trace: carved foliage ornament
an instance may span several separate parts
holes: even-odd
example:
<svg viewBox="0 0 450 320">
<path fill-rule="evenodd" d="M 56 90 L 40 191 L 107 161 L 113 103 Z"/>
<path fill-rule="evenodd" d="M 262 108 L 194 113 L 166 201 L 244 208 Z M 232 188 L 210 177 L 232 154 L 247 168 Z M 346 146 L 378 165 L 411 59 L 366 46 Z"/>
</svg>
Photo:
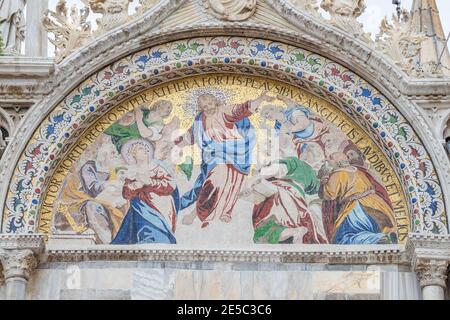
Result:
<svg viewBox="0 0 450 320">
<path fill-rule="evenodd" d="M 376 37 L 376 48 L 378 49 L 388 56 L 407 73 L 411 74 L 417 63 L 418 57 L 420 52 L 421 44 L 425 39 L 425 35 L 420 33 L 414 26 L 410 13 L 403 9 L 400 19 L 395 15 L 393 15 L 391 24 L 389 23 L 387 17 L 383 19 L 381 23 L 380 32 Z"/>
<path fill-rule="evenodd" d="M 47 10 L 44 16 L 43 25 L 48 32 L 53 34 L 53 38 L 50 38 L 50 42 L 55 46 L 55 59 L 58 63 L 76 49 L 84 45 L 91 36 L 91 26 L 87 19 L 89 15 L 89 8 L 85 7 L 79 10 L 75 5 L 70 8 L 70 14 L 66 4 L 66 0 L 59 0 L 55 12 Z"/>
<path fill-rule="evenodd" d="M 257 5 L 257 0 L 206 0 L 205 5 L 213 15 L 219 19 L 227 21 L 242 21 L 247 19 L 255 13 Z"/>
<path fill-rule="evenodd" d="M 440 286 L 446 289 L 446 284 L 449 262 L 442 260 L 443 261 L 437 260 L 417 260 L 416 270 L 420 284 L 422 288 L 428 286 Z"/>
<path fill-rule="evenodd" d="M 3 268 L 4 278 L 7 279 L 14 277 L 24 278 L 28 280 L 31 274 L 37 266 L 38 262 L 32 250 L 27 249 L 23 250 L 10 250 L 0 249 L 0 260 L 2 264 Z"/>
</svg>

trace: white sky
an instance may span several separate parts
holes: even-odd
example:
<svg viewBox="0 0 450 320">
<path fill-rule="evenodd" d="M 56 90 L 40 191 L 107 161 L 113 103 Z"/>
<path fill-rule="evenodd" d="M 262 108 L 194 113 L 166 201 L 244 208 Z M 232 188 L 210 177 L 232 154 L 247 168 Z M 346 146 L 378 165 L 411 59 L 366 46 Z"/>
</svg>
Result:
<svg viewBox="0 0 450 320">
<path fill-rule="evenodd" d="M 384 16 L 388 15 L 390 17 L 395 11 L 395 7 L 392 3 L 392 0 L 366 0 L 367 9 L 363 15 L 359 19 L 364 25 L 366 31 L 372 33 L 373 38 L 378 32 L 380 23 Z M 450 31 L 450 0 L 436 0 L 438 8 L 440 12 L 441 19 L 445 33 L 448 35 Z M 411 9 L 413 0 L 401 0 L 403 7 Z M 67 0 L 69 7 L 77 3 L 79 7 L 83 6 L 81 0 Z M 138 3 L 138 0 L 134 0 L 130 8 L 130 13 L 133 13 Z M 58 1 L 59 0 L 49 0 L 49 7 L 53 9 Z M 91 14 L 91 19 L 93 27 L 95 27 L 95 18 L 99 15 Z M 50 47 L 49 54 L 53 54 L 53 47 Z"/>
</svg>

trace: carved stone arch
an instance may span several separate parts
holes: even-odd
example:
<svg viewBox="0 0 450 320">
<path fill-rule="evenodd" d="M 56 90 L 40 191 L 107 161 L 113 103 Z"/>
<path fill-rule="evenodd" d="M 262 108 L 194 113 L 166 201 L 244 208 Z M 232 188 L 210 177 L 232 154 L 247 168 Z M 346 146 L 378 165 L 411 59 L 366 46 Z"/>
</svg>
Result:
<svg viewBox="0 0 450 320">
<path fill-rule="evenodd" d="M 449 187 L 439 181 L 448 181 L 450 173 L 448 159 L 443 157 L 445 151 L 432 136 L 429 124 L 422 112 L 399 91 L 399 87 L 406 84 L 401 82 L 401 71 L 373 52 L 364 44 L 299 12 L 288 12 L 284 1 L 274 1 L 274 6 L 280 14 L 287 15 L 292 20 L 298 19 L 307 34 L 301 35 L 295 32 L 258 25 L 245 25 L 233 26 L 221 24 L 152 32 L 146 23 L 156 23 L 164 16 L 163 12 L 171 13 L 182 1 L 162 1 L 158 8 L 134 22 L 110 33 L 76 52 L 59 66 L 53 79 L 53 91 L 29 113 L 29 122 L 22 125 L 1 164 L 1 173 L 10 179 L 10 183 L 2 186 L 2 196 L 6 196 L 6 205 L 3 209 L 2 232 L 35 232 L 39 216 L 40 199 L 50 176 L 57 163 L 89 122 L 103 114 L 117 102 L 136 93 L 139 85 L 149 86 L 197 73 L 220 72 L 231 72 L 261 75 L 295 83 L 342 105 L 373 137 L 397 163 L 400 175 L 410 189 L 410 212 L 414 222 L 412 228 L 415 232 L 448 233 L 448 227 L 444 201 Z M 166 62 L 147 66 L 141 72 L 146 78 L 136 79 L 132 85 L 131 78 L 117 79 L 117 83 L 106 92 L 89 86 L 96 81 L 101 73 L 109 69 L 115 75 L 115 67 L 125 61 L 132 67 L 136 53 L 120 59 L 131 52 L 143 50 L 140 54 L 148 53 L 160 44 L 178 41 L 192 41 L 196 36 L 213 37 L 224 34 L 237 37 L 243 34 L 242 41 L 260 41 L 268 46 L 272 44 L 279 45 L 284 49 L 283 56 L 297 49 L 322 60 L 324 65 L 335 67 L 340 75 L 347 74 L 358 84 L 343 90 L 343 77 L 332 73 L 326 76 L 323 70 L 314 71 L 306 64 L 291 65 L 284 57 L 278 59 L 271 50 L 255 57 L 248 52 L 241 55 L 239 64 L 235 56 L 225 52 L 213 55 L 189 54 L 181 59 L 170 59 Z M 380 125 L 381 117 L 389 108 L 412 140 L 404 141 L 403 149 L 394 143 L 397 137 L 394 131 L 400 130 Z M 62 120 L 68 122 L 60 126 L 55 121 L 56 115 L 63 115 Z M 365 77 L 364 79 L 343 66 L 344 62 Z M 429 146 L 428 151 L 422 144 L 420 138 L 427 139 Z M 377 75 L 375 67 L 386 72 L 384 76 Z M 432 203 L 433 209 L 425 208 L 424 198 L 428 203 Z M 52 125 L 55 133 L 44 137 Z M 319 31 L 320 37 L 311 37 L 313 31 Z M 408 168 L 406 162 L 415 164 L 416 168 Z M 326 35 L 330 36 L 329 41 L 320 42 Z M 378 104 L 387 110 L 376 110 Z M 333 60 L 326 60 L 326 56 L 334 56 Z M 338 46 L 334 51 L 331 47 L 334 43 Z M 433 162 L 440 163 L 439 167 L 434 167 Z M 304 50 L 314 48 L 315 53 Z M 63 133 L 60 128 L 70 129 Z M 433 215 L 434 208 L 440 212 Z M 416 172 L 419 166 L 423 172 Z"/>
</svg>

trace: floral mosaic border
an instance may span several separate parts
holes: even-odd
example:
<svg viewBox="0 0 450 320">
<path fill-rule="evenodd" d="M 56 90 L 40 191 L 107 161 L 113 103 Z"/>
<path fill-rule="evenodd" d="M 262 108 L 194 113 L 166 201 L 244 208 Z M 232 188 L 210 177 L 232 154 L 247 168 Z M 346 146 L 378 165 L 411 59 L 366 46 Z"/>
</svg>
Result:
<svg viewBox="0 0 450 320">
<path fill-rule="evenodd" d="M 377 90 L 351 71 L 332 61 L 303 49 L 277 42 L 260 39 L 236 37 L 206 37 L 171 42 L 141 51 L 121 59 L 93 75 L 74 90 L 55 108 L 35 132 L 20 159 L 11 181 L 3 218 L 3 233 L 33 233 L 37 229 L 40 205 L 45 192 L 45 187 L 58 163 L 85 128 L 119 102 L 143 90 L 167 81 L 198 74 L 223 72 L 249 74 L 277 79 L 303 88 L 337 105 L 362 127 L 378 144 L 386 154 L 404 185 L 404 190 L 408 198 L 413 232 L 423 232 L 439 234 L 447 234 L 447 221 L 441 188 L 433 164 L 422 143 L 411 126 L 389 101 Z"/>
</svg>

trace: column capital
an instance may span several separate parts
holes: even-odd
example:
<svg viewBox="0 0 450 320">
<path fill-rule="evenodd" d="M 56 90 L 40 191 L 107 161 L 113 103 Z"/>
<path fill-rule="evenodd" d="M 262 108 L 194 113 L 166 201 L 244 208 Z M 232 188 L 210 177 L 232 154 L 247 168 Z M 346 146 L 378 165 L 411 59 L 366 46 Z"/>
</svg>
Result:
<svg viewBox="0 0 450 320">
<path fill-rule="evenodd" d="M 406 246 L 406 254 L 410 257 L 413 270 L 416 272 L 421 287 L 436 286 L 446 288 L 446 282 L 448 274 L 448 268 L 450 264 L 450 236 L 448 235 L 410 234 Z"/>
<path fill-rule="evenodd" d="M 32 250 L 28 249 L 16 249 L 14 250 L 0 249 L 0 260 L 2 264 L 3 268 L 3 272 L 5 280 L 12 278 L 22 278 L 28 280 L 31 274 L 36 268 L 38 264 L 38 259 L 36 255 Z"/>
<path fill-rule="evenodd" d="M 44 252 L 45 248 L 44 237 L 38 234 L 0 234 L 0 284 L 6 280 L 16 277 L 23 278 L 28 280 L 33 270 L 37 267 L 39 260 L 39 256 Z"/>
<path fill-rule="evenodd" d="M 415 265 L 415 269 L 421 288 L 432 286 L 437 286 L 441 287 L 445 289 L 448 273 L 449 261 L 437 260 L 419 259 Z"/>
</svg>

